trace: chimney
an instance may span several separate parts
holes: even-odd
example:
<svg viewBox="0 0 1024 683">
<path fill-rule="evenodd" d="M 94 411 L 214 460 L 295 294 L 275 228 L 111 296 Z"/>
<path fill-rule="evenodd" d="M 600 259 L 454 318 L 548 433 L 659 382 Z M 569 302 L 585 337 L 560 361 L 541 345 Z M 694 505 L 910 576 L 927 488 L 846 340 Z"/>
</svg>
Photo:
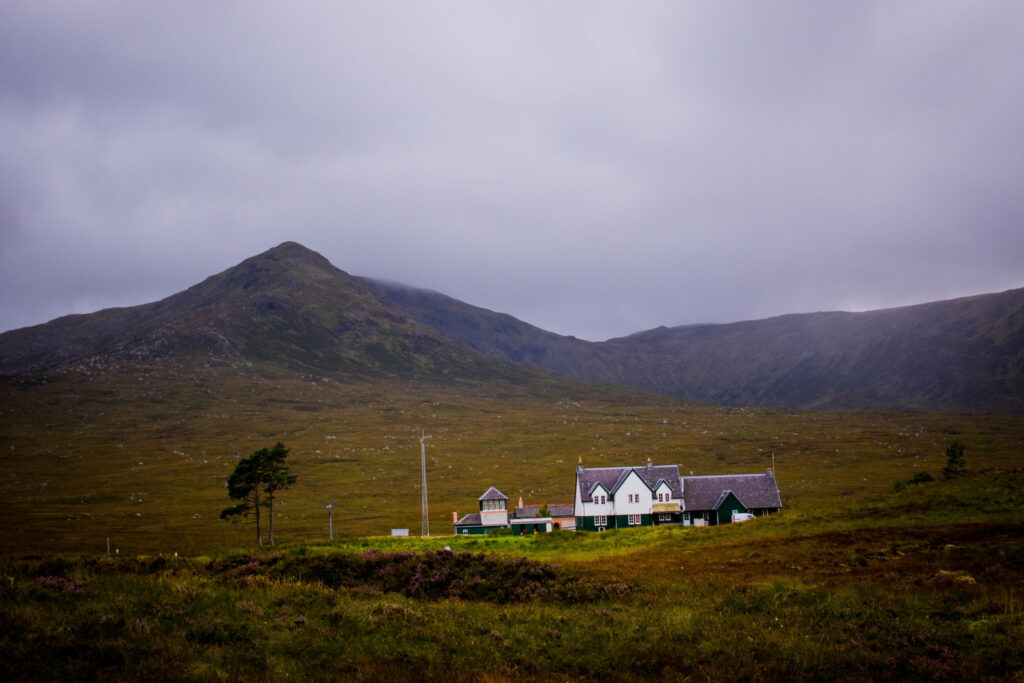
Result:
<svg viewBox="0 0 1024 683">
<path fill-rule="evenodd" d="M 646 466 L 649 471 L 651 469 L 653 465 L 651 458 L 650 457 L 647 459 Z"/>
<path fill-rule="evenodd" d="M 523 508 L 524 506 L 524 502 L 522 496 L 520 496 L 518 500 L 518 508 Z"/>
<path fill-rule="evenodd" d="M 578 473 L 582 473 L 583 471 L 582 456 L 579 456 L 578 464 L 577 467 L 577 471 Z"/>
<path fill-rule="evenodd" d="M 457 523 L 458 521 L 458 511 L 453 511 L 453 525 Z"/>
</svg>

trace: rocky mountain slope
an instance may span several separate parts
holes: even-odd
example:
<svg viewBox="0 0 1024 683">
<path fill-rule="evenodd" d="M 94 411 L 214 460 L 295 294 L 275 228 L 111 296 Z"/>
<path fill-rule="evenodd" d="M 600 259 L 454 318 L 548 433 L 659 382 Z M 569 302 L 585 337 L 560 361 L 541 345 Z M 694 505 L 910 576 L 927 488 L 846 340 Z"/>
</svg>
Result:
<svg viewBox="0 0 1024 683">
<path fill-rule="evenodd" d="M 893 309 L 859 313 L 830 312 L 794 315 L 730 324 L 663 327 L 604 342 L 588 342 L 547 332 L 505 315 L 472 306 L 437 293 L 385 283 L 370 282 L 386 298 L 412 318 L 482 352 L 514 362 L 531 364 L 561 373 L 696 400 L 731 405 L 755 405 L 813 409 L 894 409 L 1018 413 L 1024 411 L 1024 289 Z"/>
</svg>

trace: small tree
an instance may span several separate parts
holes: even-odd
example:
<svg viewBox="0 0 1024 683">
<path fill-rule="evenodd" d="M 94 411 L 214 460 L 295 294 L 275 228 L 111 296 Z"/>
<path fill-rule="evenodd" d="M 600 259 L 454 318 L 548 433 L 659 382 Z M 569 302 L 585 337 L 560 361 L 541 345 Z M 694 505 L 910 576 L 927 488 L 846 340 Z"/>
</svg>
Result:
<svg viewBox="0 0 1024 683">
<path fill-rule="evenodd" d="M 947 464 L 942 470 L 943 477 L 947 479 L 958 477 L 965 472 L 966 463 L 964 455 L 964 446 L 956 440 L 946 449 Z"/>
<path fill-rule="evenodd" d="M 551 513 L 547 503 L 544 503 L 539 509 L 534 518 L 546 518 L 551 516 Z"/>
<path fill-rule="evenodd" d="M 249 512 L 254 512 L 258 545 L 262 547 L 261 516 L 261 507 L 269 507 L 269 529 L 270 545 L 274 545 L 273 504 L 277 491 L 288 487 L 296 481 L 296 477 L 289 474 L 285 461 L 289 452 L 283 443 L 279 442 L 271 449 L 264 448 L 254 452 L 247 458 L 241 460 L 228 480 L 228 494 L 230 498 L 242 502 L 221 511 L 220 516 L 223 520 L 238 516 L 248 516 Z"/>
<path fill-rule="evenodd" d="M 264 504 L 262 486 L 263 466 L 262 459 L 267 449 L 262 449 L 239 461 L 235 469 L 228 479 L 228 495 L 233 500 L 241 500 L 239 504 L 223 509 L 220 514 L 221 519 L 229 519 L 239 516 L 248 516 L 250 512 L 254 513 L 256 525 L 256 533 L 258 544 L 262 548 L 261 519 L 261 508 Z"/>
<path fill-rule="evenodd" d="M 266 456 L 266 464 L 264 480 L 264 489 L 267 495 L 267 500 L 269 508 L 269 529 L 270 545 L 274 545 L 274 510 L 273 506 L 276 491 L 287 488 L 297 480 L 296 475 L 290 475 L 285 461 L 289 452 L 282 443 L 278 441 Z"/>
</svg>

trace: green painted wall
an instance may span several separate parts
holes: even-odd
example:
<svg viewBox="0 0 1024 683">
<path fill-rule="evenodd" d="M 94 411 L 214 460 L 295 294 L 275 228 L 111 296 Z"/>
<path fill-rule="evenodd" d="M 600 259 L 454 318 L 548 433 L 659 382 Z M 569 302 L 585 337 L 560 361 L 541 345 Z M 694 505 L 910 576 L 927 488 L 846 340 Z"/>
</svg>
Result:
<svg viewBox="0 0 1024 683">
<path fill-rule="evenodd" d="M 631 526 L 628 522 L 628 515 L 617 515 L 615 518 L 617 528 L 628 528 Z M 645 514 L 641 514 L 641 522 L 639 526 L 652 526 L 652 520 L 651 515 Z M 611 522 L 611 518 L 609 518 L 609 522 Z"/>
<path fill-rule="evenodd" d="M 597 526 L 595 525 L 593 516 L 586 517 L 576 517 L 577 530 L 592 531 L 597 531 Z M 608 516 L 606 529 L 611 529 L 616 528 L 616 518 L 612 516 Z"/>
<path fill-rule="evenodd" d="M 619 515 L 617 516 L 608 516 L 606 529 L 618 529 L 632 528 L 628 522 L 628 515 Z M 576 517 L 576 529 L 584 531 L 598 531 L 594 521 L 594 517 Z M 655 519 L 656 515 L 642 514 L 640 526 L 651 526 L 655 524 Z M 673 514 L 674 523 L 680 523 L 681 519 L 681 513 Z"/>
<path fill-rule="evenodd" d="M 732 519 L 732 511 L 745 512 L 746 508 L 741 504 L 738 498 L 731 492 L 729 494 L 718 507 L 718 523 L 721 524 L 731 523 Z"/>
</svg>

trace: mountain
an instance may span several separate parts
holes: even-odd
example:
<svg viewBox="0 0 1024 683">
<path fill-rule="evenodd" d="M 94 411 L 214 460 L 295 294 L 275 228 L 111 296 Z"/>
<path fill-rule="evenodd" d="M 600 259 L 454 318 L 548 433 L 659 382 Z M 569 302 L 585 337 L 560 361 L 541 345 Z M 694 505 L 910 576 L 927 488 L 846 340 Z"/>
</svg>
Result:
<svg viewBox="0 0 1024 683">
<path fill-rule="evenodd" d="M 794 315 L 729 324 L 663 327 L 604 342 L 590 342 L 548 332 L 506 315 L 479 308 L 435 292 L 351 276 L 299 243 L 287 242 L 157 303 L 63 317 L 45 324 L 0 334 L 0 375 L 39 378 L 64 371 L 117 366 L 128 372 L 140 366 L 252 368 L 267 375 L 287 371 L 353 379 L 402 378 L 502 380 L 523 384 L 557 381 L 537 368 L 568 376 L 704 402 L 806 409 L 889 409 L 970 412 L 1024 413 L 1024 289 L 866 313 L 829 312 Z"/>
<path fill-rule="evenodd" d="M 1024 413 L 1024 289 L 864 313 L 830 312 L 792 315 L 739 323 L 659 328 L 604 342 L 589 342 L 550 333 L 503 314 L 465 304 L 435 292 L 371 281 L 371 285 L 406 315 L 484 353 L 513 362 L 529 364 L 565 374 L 693 400 L 730 405 L 754 405 L 810 409 L 886 409 Z"/>
<path fill-rule="evenodd" d="M 54 372 L 84 364 L 190 362 L 254 365 L 266 371 L 288 370 L 340 375 L 354 378 L 389 376 L 522 376 L 520 369 L 474 351 L 409 318 L 362 281 L 334 267 L 323 256 L 293 242 L 286 242 L 166 299 L 150 304 L 63 317 L 42 325 L 11 331 L 0 335 L 0 374 L 17 375 Z"/>
</svg>

